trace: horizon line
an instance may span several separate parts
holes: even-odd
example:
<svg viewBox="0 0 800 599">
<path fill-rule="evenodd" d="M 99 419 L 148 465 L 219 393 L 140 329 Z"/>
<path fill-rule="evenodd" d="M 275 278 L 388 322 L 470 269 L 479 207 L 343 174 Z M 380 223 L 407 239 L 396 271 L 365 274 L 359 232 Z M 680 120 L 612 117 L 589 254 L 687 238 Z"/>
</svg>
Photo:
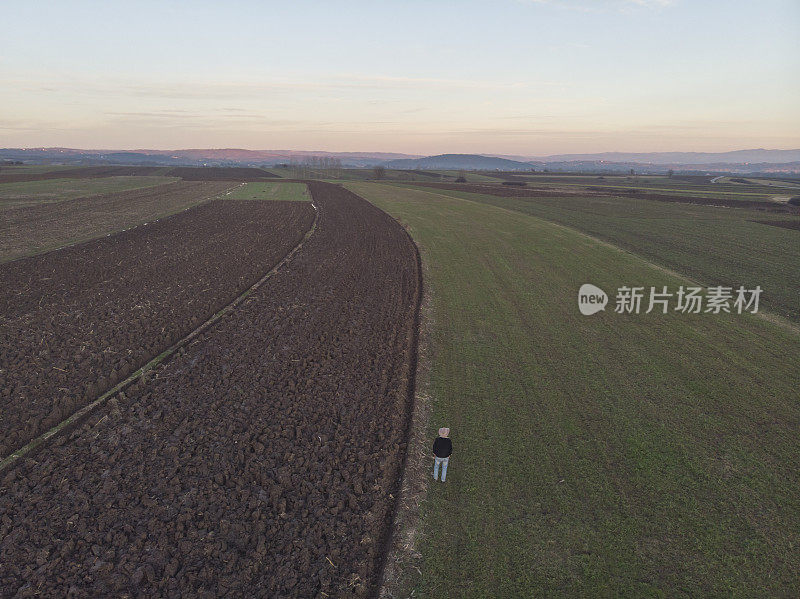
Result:
<svg viewBox="0 0 800 599">
<path fill-rule="evenodd" d="M 323 150 L 254 148 L 240 147 L 210 147 L 159 148 L 153 147 L 121 148 L 111 148 L 32 145 L 34 146 L 2 147 L 0 151 L 13 150 L 25 151 L 64 150 L 87 152 L 123 152 L 128 153 L 151 152 L 227 151 L 287 153 L 295 152 L 337 154 L 380 154 L 425 157 L 452 155 L 498 157 L 509 156 L 532 158 L 545 158 L 553 156 L 591 155 L 614 154 L 651 154 L 655 155 L 672 154 L 725 154 L 737 152 L 759 151 L 772 152 L 785 152 L 800 151 L 800 147 L 787 147 L 783 148 L 769 147 L 740 147 L 730 150 L 716 151 L 694 150 L 660 150 L 656 151 L 638 150 L 634 151 L 616 150 L 606 150 L 590 152 L 566 152 L 547 154 L 528 154 L 509 152 L 443 152 L 432 154 L 377 150 Z"/>
</svg>

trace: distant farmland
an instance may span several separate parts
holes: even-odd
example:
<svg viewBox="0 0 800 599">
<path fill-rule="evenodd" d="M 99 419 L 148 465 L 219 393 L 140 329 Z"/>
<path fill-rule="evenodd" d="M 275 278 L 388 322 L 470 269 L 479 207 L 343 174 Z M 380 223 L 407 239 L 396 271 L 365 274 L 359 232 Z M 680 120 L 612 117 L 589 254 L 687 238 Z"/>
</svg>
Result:
<svg viewBox="0 0 800 599">
<path fill-rule="evenodd" d="M 798 586 L 800 511 L 799 371 L 800 209 L 786 203 L 785 190 L 756 179 L 739 182 L 700 176 L 657 177 L 374 169 L 95 166 L 86 168 L 13 168 L 0 177 L 0 595 L 418 597 L 641 596 L 787 596 Z M 614 292 L 626 285 L 676 288 L 693 285 L 763 287 L 759 314 L 616 313 Z M 449 426 L 455 447 L 446 484 L 432 482 L 430 446 L 439 426 Z M 606 310 L 584 317 L 576 305 L 577 289 L 586 282 L 610 292 Z"/>
</svg>

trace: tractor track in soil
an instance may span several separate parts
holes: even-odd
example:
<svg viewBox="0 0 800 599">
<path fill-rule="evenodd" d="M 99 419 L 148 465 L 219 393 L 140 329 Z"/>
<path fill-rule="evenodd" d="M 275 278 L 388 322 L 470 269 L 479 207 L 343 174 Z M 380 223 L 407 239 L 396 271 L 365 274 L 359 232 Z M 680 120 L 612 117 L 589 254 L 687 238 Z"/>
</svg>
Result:
<svg viewBox="0 0 800 599">
<path fill-rule="evenodd" d="M 6 471 L 14 467 L 21 459 L 30 457 L 60 436 L 75 429 L 110 399 L 124 390 L 139 379 L 143 379 L 158 366 L 165 363 L 177 352 L 202 333 L 211 327 L 248 297 L 252 293 L 260 287 L 283 266 L 287 263 L 313 233 L 316 227 L 319 213 L 313 202 L 311 204 L 316 214 L 310 228 L 302 239 L 273 267 L 249 288 L 196 328 L 141 367 L 127 378 L 104 393 L 90 404 L 82 408 L 43 434 L 0 461 L 0 477 Z"/>
<path fill-rule="evenodd" d="M 257 280 L 303 238 L 316 215 L 308 203 L 286 202 L 242 202 L 215 200 L 166 218 L 111 235 L 51 252 L 0 264 L 0 460 L 43 434 L 129 376 L 209 318 Z"/>
</svg>

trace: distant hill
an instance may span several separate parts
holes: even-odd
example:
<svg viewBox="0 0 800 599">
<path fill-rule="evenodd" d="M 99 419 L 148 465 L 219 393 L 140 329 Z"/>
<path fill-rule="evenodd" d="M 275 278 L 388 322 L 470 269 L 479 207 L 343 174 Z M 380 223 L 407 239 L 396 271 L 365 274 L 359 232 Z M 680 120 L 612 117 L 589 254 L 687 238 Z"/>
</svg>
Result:
<svg viewBox="0 0 800 599">
<path fill-rule="evenodd" d="M 517 170 L 531 170 L 531 164 L 502 158 L 471 154 L 443 154 L 424 158 L 391 160 L 386 162 L 385 167 L 393 169 L 429 169 L 500 170 L 510 171 Z"/>
<path fill-rule="evenodd" d="M 252 150 L 231 148 L 213 149 L 151 150 L 120 150 L 56 148 L 12 148 L 0 149 L 0 161 L 20 161 L 26 163 L 64 164 L 78 166 L 97 165 L 256 167 L 272 167 L 277 164 L 303 161 L 310 157 L 339 159 L 344 167 L 370 167 L 381 165 L 391 169 L 408 170 L 560 171 L 573 172 L 610 172 L 665 173 L 672 169 L 676 172 L 705 174 L 742 173 L 800 173 L 800 150 L 780 150 L 756 149 L 714 153 L 685 152 L 566 154 L 535 157 L 468 154 L 444 154 L 426 157 L 415 155 L 381 152 L 341 152 L 282 150 Z"/>
<path fill-rule="evenodd" d="M 519 156 L 511 157 L 469 154 L 445 154 L 420 158 L 389 160 L 383 164 L 390 169 L 450 170 L 525 171 L 533 169 L 540 170 L 602 172 L 624 172 L 632 169 L 645 172 L 665 172 L 671 168 L 682 171 L 688 170 L 728 172 L 796 172 L 800 156 L 800 150 L 773 150 L 758 149 L 715 153 L 677 152 L 649 153 L 627 153 L 613 152 L 594 154 L 574 154 L 556 155 L 527 159 Z"/>
<path fill-rule="evenodd" d="M 90 164 L 154 165 L 163 166 L 179 165 L 196 166 L 269 166 L 294 160 L 301 161 L 308 156 L 338 158 L 346 166 L 364 167 L 377 165 L 389 160 L 401 158 L 418 158 L 418 155 L 384 152 L 337 152 L 315 151 L 273 150 L 252 150 L 231 148 L 213 149 L 154 150 L 150 149 L 124 150 L 94 149 L 52 148 L 0 148 L 0 159 L 17 160 L 32 162 L 50 162 L 75 165 Z"/>
<path fill-rule="evenodd" d="M 608 162 L 665 165 L 712 165 L 758 163 L 770 163 L 774 164 L 796 162 L 800 161 L 800 149 L 786 150 L 750 149 L 716 153 L 684 152 L 625 153 L 619 152 L 610 152 L 590 154 L 572 154 L 552 155 L 541 157 L 531 157 L 526 161 L 541 163 L 587 161 L 594 162 Z"/>
<path fill-rule="evenodd" d="M 328 157 L 338 158 L 344 161 L 365 161 L 375 162 L 403 158 L 418 158 L 420 155 L 413 155 L 397 153 L 377 152 L 338 152 L 316 151 L 276 150 L 253 150 L 230 148 L 226 149 L 194 149 L 172 150 L 137 150 L 133 152 L 149 155 L 159 155 L 189 158 L 195 160 L 233 160 L 241 162 L 250 161 L 254 162 L 287 160 L 293 158 L 302 158 L 307 156 Z"/>
</svg>

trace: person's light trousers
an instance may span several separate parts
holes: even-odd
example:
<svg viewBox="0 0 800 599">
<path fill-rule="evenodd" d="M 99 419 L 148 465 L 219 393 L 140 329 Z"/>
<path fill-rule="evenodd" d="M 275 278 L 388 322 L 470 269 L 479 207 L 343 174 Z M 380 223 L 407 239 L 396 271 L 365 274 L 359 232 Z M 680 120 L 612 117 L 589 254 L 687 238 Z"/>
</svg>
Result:
<svg viewBox="0 0 800 599">
<path fill-rule="evenodd" d="M 441 481 L 445 483 L 447 470 L 449 459 L 449 457 L 443 458 L 435 457 L 433 476 L 436 481 L 438 479 L 438 475 L 440 464 L 442 468 L 441 475 Z"/>
</svg>

